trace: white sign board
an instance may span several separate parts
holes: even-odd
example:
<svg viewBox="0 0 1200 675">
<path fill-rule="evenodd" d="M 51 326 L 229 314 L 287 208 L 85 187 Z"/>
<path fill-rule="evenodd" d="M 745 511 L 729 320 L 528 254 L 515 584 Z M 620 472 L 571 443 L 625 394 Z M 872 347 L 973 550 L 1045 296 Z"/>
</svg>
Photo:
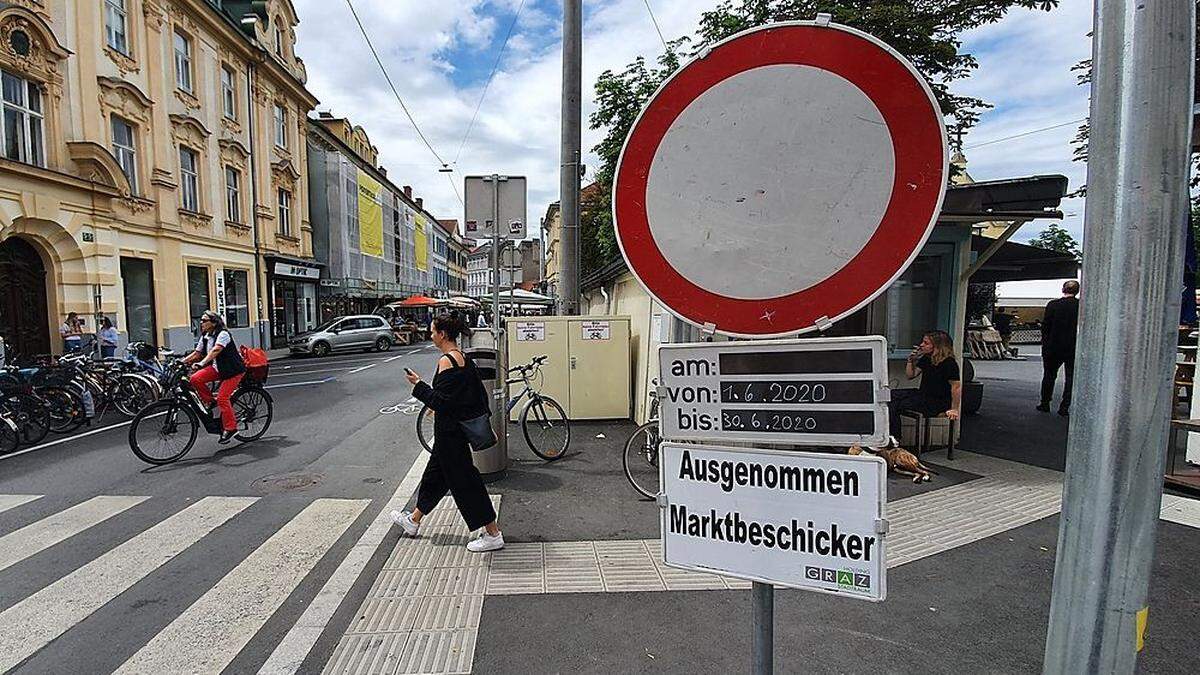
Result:
<svg viewBox="0 0 1200 675">
<path fill-rule="evenodd" d="M 886 465 L 879 457 L 726 448 L 664 442 L 660 448 L 661 484 L 667 499 L 661 506 L 664 561 L 669 566 L 881 602 L 886 596 L 886 575 L 883 508 L 886 501 Z"/>
<path fill-rule="evenodd" d="M 216 311 L 224 321 L 226 314 L 226 299 L 224 277 L 223 270 L 217 269 L 215 276 L 216 304 Z"/>
<path fill-rule="evenodd" d="M 284 276 L 311 279 L 319 279 L 320 271 L 318 268 L 281 262 L 276 262 L 274 266 L 274 274 L 277 276 Z"/>
<path fill-rule="evenodd" d="M 666 344 L 659 347 L 661 427 L 663 437 L 672 440 L 706 440 L 846 446 L 856 443 L 873 446 L 885 445 L 888 433 L 887 402 L 889 395 L 886 360 L 886 340 L 880 336 L 683 344 Z"/>
<path fill-rule="evenodd" d="M 585 321 L 581 323 L 581 338 L 585 341 L 605 341 L 611 339 L 611 327 L 609 321 Z"/>
<path fill-rule="evenodd" d="M 535 341 L 540 342 L 545 340 L 545 323 L 541 322 L 515 322 L 515 334 L 517 342 L 522 342 Z"/>
<path fill-rule="evenodd" d="M 521 176 L 499 176 L 499 214 L 495 213 L 496 186 L 492 176 L 467 176 L 464 180 L 464 231 L 467 238 L 479 240 L 490 239 L 493 235 L 493 221 L 498 219 L 501 224 L 500 238 L 519 240 L 527 237 L 526 197 L 526 178 Z"/>
</svg>

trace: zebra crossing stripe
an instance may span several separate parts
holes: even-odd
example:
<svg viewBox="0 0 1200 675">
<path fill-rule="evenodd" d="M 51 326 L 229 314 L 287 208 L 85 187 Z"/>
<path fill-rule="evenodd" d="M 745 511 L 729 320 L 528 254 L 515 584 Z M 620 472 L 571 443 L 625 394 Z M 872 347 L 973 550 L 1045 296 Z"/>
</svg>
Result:
<svg viewBox="0 0 1200 675">
<path fill-rule="evenodd" d="M 371 500 L 317 499 L 273 535 L 119 668 L 115 673 L 220 673 L 246 645 L 365 508 Z"/>
<path fill-rule="evenodd" d="M 219 526 L 258 500 L 250 497 L 205 497 L 0 613 L 0 673 L 11 669 L 111 600 Z"/>
<path fill-rule="evenodd" d="M 143 496 L 102 496 L 93 498 L 26 526 L 0 538 L 0 571 L 75 535 L 148 499 Z"/>
<path fill-rule="evenodd" d="M 8 510 L 36 500 L 42 497 L 42 495 L 11 495 L 5 494 L 0 496 L 0 512 Z"/>
</svg>

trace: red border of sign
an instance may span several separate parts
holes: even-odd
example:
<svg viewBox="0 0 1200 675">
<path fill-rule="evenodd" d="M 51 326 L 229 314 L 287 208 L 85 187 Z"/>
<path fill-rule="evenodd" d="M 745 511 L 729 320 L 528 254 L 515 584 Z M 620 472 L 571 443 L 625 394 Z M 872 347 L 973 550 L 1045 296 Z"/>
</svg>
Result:
<svg viewBox="0 0 1200 675">
<path fill-rule="evenodd" d="M 614 190 L 613 210 L 619 245 L 631 271 L 658 301 L 681 318 L 697 325 L 714 324 L 719 333 L 744 336 L 777 336 L 812 331 L 827 320 L 836 321 L 866 304 L 890 285 L 909 264 L 932 231 L 944 197 L 947 171 L 947 150 L 940 110 L 927 84 L 905 60 L 881 42 L 852 28 L 804 23 L 767 26 L 736 35 L 682 68 L 663 84 L 635 122 L 619 160 Z M 895 156 L 895 177 L 890 201 L 875 236 L 845 266 L 811 288 L 775 298 L 747 300 L 721 296 L 693 284 L 669 264 L 652 236 L 645 207 L 649 169 L 662 140 L 674 120 L 702 93 L 727 78 L 753 68 L 784 64 L 809 65 L 834 72 L 859 88 L 876 104 L 891 132 Z"/>
</svg>

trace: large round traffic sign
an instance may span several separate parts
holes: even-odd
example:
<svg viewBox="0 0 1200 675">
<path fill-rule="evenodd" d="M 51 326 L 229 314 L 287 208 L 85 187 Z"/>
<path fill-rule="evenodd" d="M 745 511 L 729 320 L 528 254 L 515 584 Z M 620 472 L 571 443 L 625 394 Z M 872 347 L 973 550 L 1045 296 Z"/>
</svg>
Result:
<svg viewBox="0 0 1200 675">
<path fill-rule="evenodd" d="M 729 335 L 764 337 L 794 334 L 825 327 L 870 302 L 905 270 L 932 231 L 944 197 L 947 177 L 947 144 L 941 112 L 929 86 L 910 63 L 882 41 L 851 28 L 818 22 L 773 24 L 741 33 L 718 44 L 681 68 L 662 85 L 635 122 L 622 151 L 616 172 L 613 207 L 619 246 L 632 272 L 654 298 L 683 320 Z"/>
</svg>

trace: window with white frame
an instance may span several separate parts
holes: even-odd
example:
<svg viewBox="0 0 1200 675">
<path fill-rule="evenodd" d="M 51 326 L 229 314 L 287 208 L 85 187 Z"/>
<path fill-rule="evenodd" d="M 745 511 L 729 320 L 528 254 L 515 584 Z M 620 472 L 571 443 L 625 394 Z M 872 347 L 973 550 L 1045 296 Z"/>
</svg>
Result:
<svg viewBox="0 0 1200 675">
<path fill-rule="evenodd" d="M 114 156 L 128 180 L 133 194 L 138 194 L 138 177 L 136 161 L 136 154 L 135 131 L 133 125 L 119 116 L 113 115 L 111 119 L 112 146 Z"/>
<path fill-rule="evenodd" d="M 177 31 L 174 34 L 174 53 L 176 82 L 177 88 L 189 93 L 193 93 L 192 48 L 191 40 L 185 35 Z"/>
<path fill-rule="evenodd" d="M 5 71 L 0 71 L 0 82 L 2 89 L 3 122 L 0 126 L 0 144 L 3 148 L 3 156 L 11 160 L 41 166 L 45 166 L 44 139 L 44 119 L 41 92 L 37 84 Z"/>
<path fill-rule="evenodd" d="M 287 236 L 291 236 L 291 193 L 283 189 L 278 189 L 278 231 L 280 235 Z"/>
<path fill-rule="evenodd" d="M 223 65 L 221 69 L 222 104 L 224 117 L 233 120 L 237 120 L 236 103 L 236 76 L 233 70 L 228 65 Z"/>
<path fill-rule="evenodd" d="M 117 51 L 128 56 L 130 54 L 128 38 L 128 26 L 126 0 L 104 0 L 105 8 L 105 35 L 107 45 Z"/>
<path fill-rule="evenodd" d="M 225 166 L 226 215 L 226 220 L 238 223 L 242 222 L 240 206 L 240 172 L 235 168 L 231 166 Z"/>
<path fill-rule="evenodd" d="M 273 113 L 275 132 L 275 146 L 282 148 L 287 148 L 287 110 L 283 105 L 276 103 L 273 107 Z"/>
<path fill-rule="evenodd" d="M 180 146 L 179 155 L 182 209 L 196 213 L 200 212 L 199 191 L 199 160 L 197 152 L 185 146 Z"/>
</svg>

